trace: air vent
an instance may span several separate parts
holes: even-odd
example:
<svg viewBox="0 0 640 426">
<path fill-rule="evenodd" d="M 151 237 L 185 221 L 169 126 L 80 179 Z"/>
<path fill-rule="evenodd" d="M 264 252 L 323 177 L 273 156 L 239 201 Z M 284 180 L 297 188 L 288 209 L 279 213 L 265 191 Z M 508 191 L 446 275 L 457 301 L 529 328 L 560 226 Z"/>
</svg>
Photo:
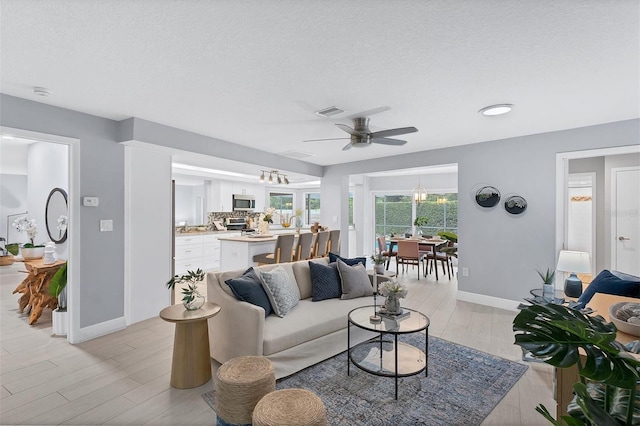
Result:
<svg viewBox="0 0 640 426">
<path fill-rule="evenodd" d="M 288 151 L 278 154 L 280 155 L 295 159 L 300 159 L 317 156 L 316 155 L 316 154 L 309 153 L 297 151 Z"/>
<path fill-rule="evenodd" d="M 315 114 L 325 117 L 329 117 L 337 115 L 342 113 L 345 112 L 345 111 L 333 106 L 326 108 L 315 112 Z"/>
</svg>

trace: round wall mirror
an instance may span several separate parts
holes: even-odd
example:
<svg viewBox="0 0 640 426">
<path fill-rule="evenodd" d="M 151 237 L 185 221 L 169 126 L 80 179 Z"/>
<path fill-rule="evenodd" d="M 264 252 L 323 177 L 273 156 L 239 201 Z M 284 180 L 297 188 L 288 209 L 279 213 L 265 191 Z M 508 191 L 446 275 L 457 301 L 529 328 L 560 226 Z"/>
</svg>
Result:
<svg viewBox="0 0 640 426">
<path fill-rule="evenodd" d="M 65 190 L 61 188 L 54 188 L 50 192 L 46 202 L 45 217 L 46 227 L 50 240 L 58 244 L 64 242 L 67 238 L 68 211 L 67 198 L 67 194 Z"/>
</svg>

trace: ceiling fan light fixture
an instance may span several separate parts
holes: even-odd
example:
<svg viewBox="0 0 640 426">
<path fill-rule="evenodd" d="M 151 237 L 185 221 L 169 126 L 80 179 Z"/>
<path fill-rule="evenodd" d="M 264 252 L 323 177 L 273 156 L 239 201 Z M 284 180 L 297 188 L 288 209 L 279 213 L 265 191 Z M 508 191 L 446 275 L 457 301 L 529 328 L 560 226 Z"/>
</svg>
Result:
<svg viewBox="0 0 640 426">
<path fill-rule="evenodd" d="M 286 176 L 285 174 L 284 176 L 284 183 L 288 185 L 289 183 L 289 181 L 287 177 Z"/>
<path fill-rule="evenodd" d="M 482 108 L 477 112 L 485 116 L 494 116 L 506 114 L 512 110 L 514 106 L 513 104 L 495 104 L 497 105 L 492 105 Z"/>
<path fill-rule="evenodd" d="M 272 173 L 270 172 L 269 174 L 268 183 L 271 184 L 273 183 Z"/>
<path fill-rule="evenodd" d="M 264 172 L 263 170 L 262 172 L 259 179 L 261 181 L 259 182 L 264 182 L 265 177 Z"/>
</svg>

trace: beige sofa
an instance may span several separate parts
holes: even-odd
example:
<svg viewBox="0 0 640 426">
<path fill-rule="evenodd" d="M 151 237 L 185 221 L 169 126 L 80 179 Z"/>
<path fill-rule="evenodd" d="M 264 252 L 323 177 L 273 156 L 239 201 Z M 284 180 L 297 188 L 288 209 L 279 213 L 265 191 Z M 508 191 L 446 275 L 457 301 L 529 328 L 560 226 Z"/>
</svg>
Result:
<svg viewBox="0 0 640 426">
<path fill-rule="evenodd" d="M 248 355 L 265 356 L 274 363 L 277 378 L 285 377 L 337 354 L 347 349 L 347 315 L 351 310 L 361 306 L 373 305 L 374 301 L 372 296 L 346 300 L 334 299 L 311 302 L 312 288 L 308 261 L 280 264 L 297 283 L 300 293 L 300 301 L 283 319 L 271 313 L 266 319 L 263 308 L 236 299 L 225 280 L 241 276 L 244 270 L 227 271 L 207 274 L 207 300 L 221 306 L 221 312 L 209 320 L 210 353 L 212 358 L 221 363 L 235 357 Z M 363 341 L 375 335 L 352 326 L 351 331 L 352 343 Z M 278 265 L 266 265 L 255 268 L 270 270 Z M 312 261 L 328 264 L 326 257 Z M 383 298 L 378 297 L 377 302 L 381 302 Z"/>
</svg>

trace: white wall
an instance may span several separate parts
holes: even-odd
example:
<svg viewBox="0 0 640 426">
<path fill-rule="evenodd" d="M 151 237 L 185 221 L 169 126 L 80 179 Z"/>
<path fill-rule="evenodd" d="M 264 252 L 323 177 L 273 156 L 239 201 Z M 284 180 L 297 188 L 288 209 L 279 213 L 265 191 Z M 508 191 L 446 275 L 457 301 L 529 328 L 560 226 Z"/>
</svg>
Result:
<svg viewBox="0 0 640 426">
<path fill-rule="evenodd" d="M 171 304 L 170 291 L 166 289 L 165 284 L 171 277 L 172 224 L 171 219 L 171 156 L 167 153 L 131 146 L 125 146 L 125 291 L 125 313 L 128 324 L 157 316 L 161 309 Z"/>
<path fill-rule="evenodd" d="M 50 241 L 45 222 L 45 212 L 46 202 L 51 190 L 55 188 L 62 188 L 69 194 L 69 157 L 67 145 L 43 142 L 38 142 L 29 145 L 28 158 L 28 179 L 27 183 L 28 205 L 28 217 L 36 220 L 38 232 L 34 243 L 41 244 Z M 68 259 L 67 242 L 56 245 L 56 251 L 60 259 Z M 55 229 L 57 223 L 50 225 Z"/>
<path fill-rule="evenodd" d="M 15 215 L 23 213 L 28 210 L 27 189 L 27 175 L 5 174 L 0 174 L 0 235 L 7 240 L 7 243 L 26 242 L 27 238 L 25 234 L 19 232 L 11 225 L 18 216 L 7 217 L 10 215 Z M 7 229 L 7 219 L 9 222 Z"/>
</svg>

